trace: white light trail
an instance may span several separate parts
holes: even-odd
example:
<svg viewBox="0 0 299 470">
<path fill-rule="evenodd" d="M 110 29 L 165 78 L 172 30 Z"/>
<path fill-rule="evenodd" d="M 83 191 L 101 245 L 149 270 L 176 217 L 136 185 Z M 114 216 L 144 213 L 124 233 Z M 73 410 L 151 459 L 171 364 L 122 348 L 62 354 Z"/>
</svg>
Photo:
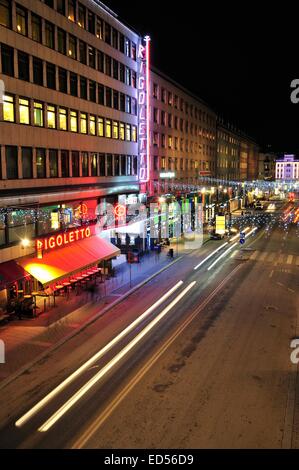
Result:
<svg viewBox="0 0 299 470">
<path fill-rule="evenodd" d="M 193 288 L 197 281 L 193 281 L 153 320 L 125 347 L 105 366 L 91 379 L 82 387 L 47 420 L 43 425 L 39 427 L 38 431 L 42 432 L 46 432 L 73 406 L 104 376 L 142 339 L 180 300 Z"/>
<path fill-rule="evenodd" d="M 209 255 L 196 266 L 195 265 L 194 270 L 196 270 L 200 267 L 213 256 L 217 253 L 223 248 L 227 245 L 228 245 L 228 242 L 225 242 L 224 244 L 219 247 Z"/>
<path fill-rule="evenodd" d="M 208 267 L 208 271 L 212 269 L 222 258 L 226 256 L 226 254 L 228 254 L 234 247 L 238 245 L 238 243 L 235 243 L 230 247 L 219 257 Z"/>
<path fill-rule="evenodd" d="M 56 387 L 32 408 L 14 423 L 16 427 L 20 427 L 26 423 L 29 420 L 52 399 L 72 382 L 81 374 L 91 366 L 112 348 L 147 317 L 151 313 L 173 294 L 183 283 L 183 281 L 179 281 L 176 285 L 172 287 L 169 291 L 150 307 L 134 321 L 129 325 L 105 346 L 74 372 Z"/>
<path fill-rule="evenodd" d="M 232 242 L 239 238 L 240 236 L 240 234 L 238 234 L 236 235 L 228 241 Z M 250 227 L 246 227 L 243 231 L 242 229 L 242 232 L 246 233 L 246 231 L 250 230 Z"/>
</svg>

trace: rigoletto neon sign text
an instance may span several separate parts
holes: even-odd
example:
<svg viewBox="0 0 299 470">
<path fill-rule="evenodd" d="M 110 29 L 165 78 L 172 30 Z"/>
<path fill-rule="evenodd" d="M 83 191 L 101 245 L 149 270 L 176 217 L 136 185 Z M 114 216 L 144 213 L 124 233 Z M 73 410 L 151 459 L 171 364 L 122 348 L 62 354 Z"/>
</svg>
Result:
<svg viewBox="0 0 299 470">
<path fill-rule="evenodd" d="M 139 181 L 145 183 L 149 181 L 150 177 L 150 115 L 149 117 L 150 107 L 149 101 L 150 93 L 150 81 L 149 77 L 150 73 L 149 65 L 150 51 L 150 37 L 146 36 L 142 42 L 140 42 L 138 49 L 138 68 L 139 66 L 138 75 L 138 116 L 139 120 L 138 127 L 139 155 Z"/>
<path fill-rule="evenodd" d="M 86 228 L 78 229 L 67 232 L 62 234 L 58 234 L 54 236 L 48 237 L 50 238 L 40 239 L 36 240 L 36 250 L 39 252 L 43 250 L 49 250 L 57 248 L 71 244 L 71 243 L 91 237 L 91 231 L 90 226 Z"/>
</svg>

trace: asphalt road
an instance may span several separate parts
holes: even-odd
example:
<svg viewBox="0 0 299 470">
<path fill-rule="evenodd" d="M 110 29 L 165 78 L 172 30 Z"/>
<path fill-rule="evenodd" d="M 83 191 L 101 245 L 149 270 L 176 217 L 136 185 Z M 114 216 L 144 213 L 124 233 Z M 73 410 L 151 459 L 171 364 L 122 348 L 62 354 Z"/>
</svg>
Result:
<svg viewBox="0 0 299 470">
<path fill-rule="evenodd" d="M 242 252 L 237 239 L 224 247 L 224 241 L 211 242 L 199 250 L 192 252 L 117 307 L 111 312 L 7 387 L 1 394 L 8 396 L 7 405 L 0 413 L 0 447 L 5 448 L 214 448 L 286 448 L 299 446 L 297 423 L 299 403 L 296 396 L 297 367 L 290 362 L 290 341 L 297 335 L 299 248 L 295 226 L 273 225 L 266 230 L 261 222 L 261 228 L 248 239 Z M 131 327 L 127 334 L 117 339 L 117 335 L 142 314 L 143 319 Z M 211 266 L 226 250 L 230 250 L 216 265 Z M 69 380 L 57 392 L 53 392 L 65 379 Z M 105 351 L 99 352 L 110 341 L 114 343 Z M 97 353 L 97 357 L 84 367 L 85 362 Z M 210 254 L 210 259 L 194 270 Z M 253 227 L 258 221 L 246 220 Z M 80 373 L 75 370 L 83 365 Z"/>
</svg>

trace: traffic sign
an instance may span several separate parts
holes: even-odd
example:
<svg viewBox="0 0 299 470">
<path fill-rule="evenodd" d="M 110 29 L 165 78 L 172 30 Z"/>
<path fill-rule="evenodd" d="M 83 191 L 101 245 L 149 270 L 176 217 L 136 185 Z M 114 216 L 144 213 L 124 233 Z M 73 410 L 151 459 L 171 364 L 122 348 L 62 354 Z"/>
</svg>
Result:
<svg viewBox="0 0 299 470">
<path fill-rule="evenodd" d="M 243 239 L 240 239 L 240 243 L 242 246 L 245 242 L 245 239 L 241 238 Z"/>
</svg>

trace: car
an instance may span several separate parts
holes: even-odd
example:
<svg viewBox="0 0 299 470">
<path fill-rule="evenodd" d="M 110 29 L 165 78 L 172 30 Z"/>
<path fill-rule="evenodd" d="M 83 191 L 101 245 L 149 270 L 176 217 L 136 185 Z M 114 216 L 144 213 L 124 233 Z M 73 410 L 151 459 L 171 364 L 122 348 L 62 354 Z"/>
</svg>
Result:
<svg viewBox="0 0 299 470">
<path fill-rule="evenodd" d="M 263 210 L 263 206 L 261 202 L 259 201 L 255 203 L 255 210 Z"/>
<path fill-rule="evenodd" d="M 220 240 L 224 238 L 225 234 L 220 234 L 215 232 L 211 232 L 210 235 L 210 239 L 216 240 Z"/>
</svg>

